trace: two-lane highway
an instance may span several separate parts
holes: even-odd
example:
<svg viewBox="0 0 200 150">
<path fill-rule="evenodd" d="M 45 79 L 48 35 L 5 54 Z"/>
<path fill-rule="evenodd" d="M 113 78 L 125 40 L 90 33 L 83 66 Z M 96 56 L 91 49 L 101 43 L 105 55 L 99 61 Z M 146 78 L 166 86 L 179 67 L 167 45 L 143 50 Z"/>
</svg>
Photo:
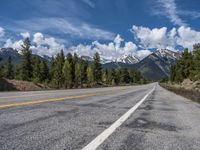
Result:
<svg viewBox="0 0 200 150">
<path fill-rule="evenodd" d="M 83 89 L 46 91 L 28 92 L 4 92 L 0 93 L 0 150 L 6 150 L 15 149 L 19 150 L 28 149 L 37 149 L 60 150 L 64 149 L 68 150 L 83 149 L 127 149 L 131 150 L 136 149 L 200 149 L 200 105 L 167 91 L 156 84 L 148 84 L 150 85 L 119 87 Z"/>
</svg>

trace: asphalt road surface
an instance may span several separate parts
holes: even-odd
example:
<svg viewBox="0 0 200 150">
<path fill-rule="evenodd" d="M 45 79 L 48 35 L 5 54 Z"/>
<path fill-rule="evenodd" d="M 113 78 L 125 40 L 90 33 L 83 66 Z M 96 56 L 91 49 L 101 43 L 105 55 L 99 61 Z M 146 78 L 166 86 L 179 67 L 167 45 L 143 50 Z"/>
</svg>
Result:
<svg viewBox="0 0 200 150">
<path fill-rule="evenodd" d="M 90 150 L 94 149 L 101 150 L 191 150 L 200 150 L 200 105 L 187 99 L 165 90 L 156 83 L 139 86 L 113 87 L 107 88 L 80 89 L 68 90 L 25 92 L 0 92 L 0 150 L 73 150 L 79 149 Z"/>
</svg>

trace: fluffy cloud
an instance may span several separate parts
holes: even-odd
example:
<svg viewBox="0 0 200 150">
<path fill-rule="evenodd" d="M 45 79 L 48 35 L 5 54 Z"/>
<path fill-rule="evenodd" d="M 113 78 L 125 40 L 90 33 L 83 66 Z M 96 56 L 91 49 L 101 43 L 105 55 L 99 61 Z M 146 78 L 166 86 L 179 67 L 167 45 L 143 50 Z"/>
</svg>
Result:
<svg viewBox="0 0 200 150">
<path fill-rule="evenodd" d="M 30 38 L 30 33 L 28 32 L 24 32 L 19 34 L 25 39 L 26 38 Z"/>
<path fill-rule="evenodd" d="M 167 40 L 166 36 L 167 32 L 167 28 L 165 27 L 159 28 L 155 28 L 151 30 L 151 29 L 145 27 L 141 27 L 133 26 L 131 30 L 131 31 L 134 35 L 135 39 L 140 42 L 141 45 L 142 43 L 142 47 L 147 48 L 155 48 L 155 47 L 159 48 L 163 48 L 164 45 L 165 47 L 168 41 L 165 40 Z"/>
<path fill-rule="evenodd" d="M 180 46 L 184 48 L 188 48 L 192 50 L 193 45 L 200 42 L 200 32 L 194 30 L 189 27 L 186 27 L 182 26 L 178 28 L 173 28 L 170 30 L 169 31 L 166 27 L 158 28 L 154 28 L 152 29 L 145 27 L 140 26 L 140 27 L 134 25 L 131 30 L 132 34 L 133 32 L 134 37 L 138 43 L 139 43 L 142 48 L 146 49 L 159 48 L 157 49 L 163 48 L 172 49 L 170 50 L 175 50 L 177 46 Z"/>
<path fill-rule="evenodd" d="M 122 56 L 127 55 L 133 55 L 138 57 L 141 59 L 151 53 L 149 50 L 138 50 L 138 47 L 134 43 L 129 41 L 124 43 L 124 46 L 122 46 L 122 41 L 123 43 L 124 39 L 122 39 L 120 35 L 117 35 L 114 40 L 114 41 L 107 44 L 103 44 L 98 42 L 99 41 L 95 41 L 90 45 L 84 45 L 80 44 L 77 46 L 73 46 L 69 48 L 69 51 L 73 53 L 76 53 L 81 56 L 93 56 L 95 52 L 97 52 L 106 60 L 114 60 L 112 61 L 119 60 Z"/>
<path fill-rule="evenodd" d="M 10 47 L 19 51 L 21 50 L 21 46 L 23 43 L 23 41 L 22 40 L 16 41 L 12 41 L 11 39 L 7 39 L 3 47 Z"/>
<path fill-rule="evenodd" d="M 182 27 L 184 26 L 181 27 L 177 29 L 178 35 L 175 40 L 176 40 L 176 44 L 182 46 L 186 48 L 190 48 L 188 49 L 192 50 L 194 44 L 199 43 L 200 43 L 200 32 L 194 30 L 189 27 Z"/>
<path fill-rule="evenodd" d="M 41 56 L 46 55 L 50 57 L 57 54 L 61 49 L 65 50 L 65 46 L 56 41 L 56 39 L 52 37 L 45 37 L 41 32 L 40 34 L 39 32 L 34 34 L 31 42 L 32 44 L 31 49 L 34 54 L 37 54 Z M 19 53 L 22 47 L 20 46 L 23 44 L 23 40 L 20 40 L 14 41 L 8 38 L 3 46 L 4 47 L 11 47 L 19 51 Z M 28 37 L 30 37 L 30 35 L 26 33 L 22 34 L 21 34 L 23 38 Z"/>
<path fill-rule="evenodd" d="M 46 37 L 41 33 L 38 32 L 33 35 L 33 46 L 31 48 L 33 51 L 33 53 L 43 56 L 44 55 L 52 56 L 56 54 L 62 49 L 64 50 L 65 48 L 65 46 L 56 41 L 56 39 L 52 37 Z"/>
<path fill-rule="evenodd" d="M 106 60 L 112 60 L 114 61 L 119 59 L 126 55 L 132 55 L 142 59 L 151 53 L 150 49 L 155 49 L 166 48 L 172 50 L 176 50 L 177 47 L 188 48 L 192 50 L 194 44 L 200 42 L 200 32 L 193 29 L 189 27 L 182 26 L 177 28 L 168 29 L 165 27 L 159 28 L 155 28 L 151 29 L 147 27 L 137 26 L 134 25 L 131 30 L 134 36 L 135 42 L 131 41 L 125 41 L 119 34 L 114 38 L 112 42 L 106 43 L 100 43 L 99 41 L 95 41 L 90 44 L 86 45 L 80 44 L 76 46 L 72 46 L 68 48 L 65 48 L 65 45 L 61 43 L 53 37 L 46 36 L 42 33 L 38 32 L 32 35 L 26 32 L 20 34 L 23 38 L 30 37 L 32 45 L 31 48 L 34 54 L 37 54 L 42 56 L 45 55 L 51 56 L 57 54 L 63 48 L 66 53 L 69 52 L 76 53 L 81 56 L 93 56 L 96 51 Z M 3 47 L 11 47 L 15 49 L 20 50 L 24 40 L 10 40 L 12 39 L 7 39 Z M 4 37 L 5 40 L 6 35 L 4 35 L 4 29 L 0 27 L 0 31 Z"/>
</svg>

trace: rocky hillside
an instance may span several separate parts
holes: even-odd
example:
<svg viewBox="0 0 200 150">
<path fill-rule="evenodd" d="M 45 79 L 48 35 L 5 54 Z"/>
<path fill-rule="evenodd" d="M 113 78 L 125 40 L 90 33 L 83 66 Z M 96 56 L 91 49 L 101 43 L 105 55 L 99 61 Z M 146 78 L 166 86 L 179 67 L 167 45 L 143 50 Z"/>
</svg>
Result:
<svg viewBox="0 0 200 150">
<path fill-rule="evenodd" d="M 36 84 L 32 82 L 25 81 L 13 80 L 4 79 L 0 79 L 0 91 L 14 91 L 12 90 L 17 91 L 36 91 L 41 90 L 50 89 L 50 88 L 42 84 Z"/>
<path fill-rule="evenodd" d="M 163 78 L 168 77 L 170 72 L 170 67 L 174 64 L 175 64 L 178 59 L 180 58 L 181 54 L 170 50 L 164 49 L 160 49 L 151 54 L 135 65 L 134 67 L 142 73 L 147 79 L 154 80 L 159 80 Z"/>
</svg>

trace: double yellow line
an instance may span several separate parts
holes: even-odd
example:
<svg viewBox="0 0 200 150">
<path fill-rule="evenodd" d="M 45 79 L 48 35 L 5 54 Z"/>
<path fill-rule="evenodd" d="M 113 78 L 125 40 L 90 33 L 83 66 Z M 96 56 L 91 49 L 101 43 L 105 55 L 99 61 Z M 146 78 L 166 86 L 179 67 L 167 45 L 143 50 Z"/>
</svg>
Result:
<svg viewBox="0 0 200 150">
<path fill-rule="evenodd" d="M 85 98 L 93 96 L 97 96 L 104 95 L 111 93 L 113 93 L 111 92 L 115 90 L 112 90 L 104 92 L 92 93 L 82 95 L 74 96 L 68 96 L 60 98 L 54 98 L 43 100 L 36 100 L 25 102 L 14 103 L 8 104 L 2 104 L 1 103 L 0 108 L 5 108 L 18 106 L 22 106 L 36 104 L 44 103 L 49 102 L 54 102 L 67 100 L 72 99 L 70 100 L 74 99 L 78 99 Z M 128 89 L 126 88 L 122 88 L 124 89 L 120 89 L 120 91 L 123 90 Z M 17 97 L 18 96 L 14 97 L 17 98 Z"/>
</svg>

